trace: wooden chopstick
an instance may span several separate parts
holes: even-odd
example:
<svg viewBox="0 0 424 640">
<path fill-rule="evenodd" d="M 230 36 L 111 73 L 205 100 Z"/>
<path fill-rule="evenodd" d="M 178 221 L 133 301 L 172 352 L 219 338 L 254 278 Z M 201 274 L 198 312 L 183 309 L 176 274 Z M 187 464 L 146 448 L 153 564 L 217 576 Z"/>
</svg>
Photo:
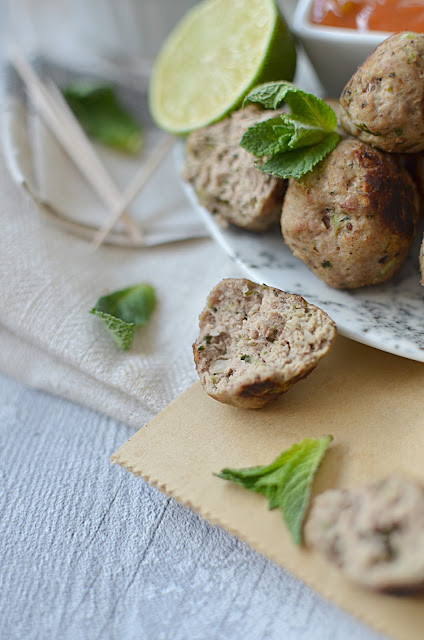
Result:
<svg viewBox="0 0 424 640">
<path fill-rule="evenodd" d="M 175 139 L 171 136 L 167 136 L 141 166 L 122 195 L 110 206 L 111 214 L 109 218 L 97 233 L 95 234 L 92 245 L 95 251 L 104 241 L 117 222 L 124 216 L 128 207 L 150 178 L 173 146 Z M 72 121 L 77 121 L 61 92 L 51 80 L 48 80 L 46 84 L 51 97 L 58 108 L 58 113 L 62 115 L 67 124 L 72 127 Z M 79 134 L 74 128 L 73 132 L 78 140 Z M 78 129 L 82 130 L 78 123 Z"/>
<path fill-rule="evenodd" d="M 32 68 L 21 54 L 14 50 L 9 53 L 9 58 L 26 85 L 35 103 L 46 123 L 110 211 L 114 213 L 119 209 L 121 217 L 127 231 L 134 242 L 140 241 L 143 235 L 139 227 L 122 207 L 122 198 L 116 186 L 100 161 L 92 146 L 70 109 L 59 108 L 59 100 L 56 92 L 50 87 L 50 91 L 45 87 Z"/>
<path fill-rule="evenodd" d="M 121 200 L 121 196 L 116 186 L 95 152 L 85 133 L 67 103 L 58 87 L 49 79 L 46 83 L 46 87 L 50 97 L 55 105 L 57 114 L 72 135 L 74 142 L 89 161 L 95 172 L 98 188 L 102 189 L 103 196 L 101 196 L 109 210 L 114 210 Z M 132 234 L 136 233 L 138 241 L 143 237 L 143 233 L 124 209 L 122 216 L 123 222 L 127 221 L 131 228 Z M 134 231 L 133 226 L 138 231 Z"/>
<path fill-rule="evenodd" d="M 92 244 L 94 251 L 103 243 L 107 236 L 121 217 L 126 209 L 147 182 L 171 149 L 175 142 L 175 137 L 168 135 L 162 141 L 160 145 L 156 148 L 142 165 L 124 192 L 120 200 L 112 211 L 109 219 L 95 236 Z"/>
</svg>

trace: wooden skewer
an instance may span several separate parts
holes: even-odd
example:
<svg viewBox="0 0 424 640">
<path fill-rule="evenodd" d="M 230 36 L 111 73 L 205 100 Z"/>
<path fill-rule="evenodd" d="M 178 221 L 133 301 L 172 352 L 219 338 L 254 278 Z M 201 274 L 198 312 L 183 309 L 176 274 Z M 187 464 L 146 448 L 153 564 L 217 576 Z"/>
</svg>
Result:
<svg viewBox="0 0 424 640">
<path fill-rule="evenodd" d="M 109 218 L 104 225 L 95 236 L 92 244 L 94 251 L 103 243 L 107 236 L 121 217 L 126 209 L 150 178 L 175 143 L 175 139 L 171 136 L 167 136 L 156 149 L 152 153 L 136 174 L 123 194 L 120 200 L 113 209 Z"/>
<path fill-rule="evenodd" d="M 140 229 L 125 210 L 129 203 L 122 209 L 122 198 L 116 186 L 100 161 L 91 144 L 70 110 L 58 109 L 59 100 L 55 92 L 55 98 L 52 97 L 54 90 L 47 90 L 32 68 L 18 52 L 12 51 L 8 56 L 26 85 L 35 103 L 46 123 L 102 200 L 109 210 L 115 213 L 120 208 L 120 215 L 128 233 L 135 242 L 141 241 L 143 235 Z"/>
<path fill-rule="evenodd" d="M 121 200 L 121 196 L 116 186 L 113 182 L 87 138 L 85 133 L 75 117 L 59 89 L 51 80 L 47 80 L 46 86 L 51 99 L 55 106 L 57 115 L 62 121 L 64 125 L 72 135 L 74 141 L 86 158 L 89 159 L 91 166 L 95 169 L 96 183 L 103 191 L 103 200 L 110 210 L 114 210 Z M 126 211 L 122 212 L 123 223 L 128 223 L 131 228 L 131 235 L 135 236 L 138 241 L 143 237 L 143 233 Z"/>
<path fill-rule="evenodd" d="M 173 137 L 167 136 L 145 161 L 137 172 L 124 192 L 111 207 L 111 213 L 110 217 L 94 237 L 92 245 L 95 250 L 103 243 L 107 236 L 119 220 L 125 215 L 125 211 L 150 178 L 172 147 L 175 141 Z M 58 114 L 62 115 L 66 123 L 72 127 L 73 122 L 76 122 L 75 117 L 59 89 L 51 80 L 47 80 L 47 88 L 51 97 L 58 108 Z M 78 130 L 73 130 L 77 139 L 78 139 Z M 78 129 L 81 130 L 78 123 Z"/>
</svg>

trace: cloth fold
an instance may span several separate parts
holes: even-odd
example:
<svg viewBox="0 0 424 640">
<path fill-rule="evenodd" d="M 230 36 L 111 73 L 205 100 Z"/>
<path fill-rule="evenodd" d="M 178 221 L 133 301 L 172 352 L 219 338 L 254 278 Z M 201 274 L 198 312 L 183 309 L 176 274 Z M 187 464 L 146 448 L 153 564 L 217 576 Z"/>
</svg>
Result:
<svg viewBox="0 0 424 640">
<path fill-rule="evenodd" d="M 3 327 L 0 327 L 0 371 L 5 372 L 11 377 L 22 382 L 31 387 L 80 403 L 89 408 L 97 410 L 136 429 L 155 416 L 155 412 L 148 408 L 142 398 L 134 398 L 114 387 L 101 383 L 94 377 L 74 368 L 63 361 L 38 348 L 12 333 Z M 81 388 L 85 389 L 82 397 Z"/>
</svg>

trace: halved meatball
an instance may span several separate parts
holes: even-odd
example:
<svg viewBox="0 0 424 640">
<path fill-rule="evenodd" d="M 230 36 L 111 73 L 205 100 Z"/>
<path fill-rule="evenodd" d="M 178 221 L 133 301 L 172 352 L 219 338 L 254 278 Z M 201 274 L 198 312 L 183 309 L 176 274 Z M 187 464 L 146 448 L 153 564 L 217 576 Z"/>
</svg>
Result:
<svg viewBox="0 0 424 640">
<path fill-rule="evenodd" d="M 415 234 L 418 215 L 418 197 L 415 185 L 408 172 L 400 166 L 397 156 L 386 154 L 356 139 L 350 138 L 342 141 L 314 170 L 297 181 L 291 180 L 284 200 L 281 222 L 284 239 L 294 255 L 300 259 L 320 278 L 332 287 L 346 289 L 377 284 L 388 280 L 401 265 L 408 253 Z"/>
<path fill-rule="evenodd" d="M 424 35 L 411 32 L 402 32 L 391 36 L 380 44 L 358 69 L 343 90 L 340 100 L 342 111 L 340 118 L 342 126 L 347 132 L 380 149 L 391 152 L 416 152 L 424 149 Z"/>
<path fill-rule="evenodd" d="M 243 134 L 249 127 L 258 122 L 276 117 L 277 112 L 261 110 L 252 105 L 235 112 L 229 117 L 208 127 L 194 131 L 187 137 L 185 166 L 183 173 L 184 178 L 192 184 L 200 202 L 220 219 L 241 227 L 256 231 L 264 231 L 274 224 L 278 223 L 287 181 L 265 174 L 255 167 L 255 162 L 262 162 L 239 146 Z"/>
<path fill-rule="evenodd" d="M 208 394 L 220 402 L 244 408 L 259 408 L 285 392 L 297 381 L 307 376 L 315 367 L 320 359 L 327 354 L 336 336 L 335 324 L 322 310 L 307 302 L 300 296 L 287 293 L 275 288 L 257 284 L 247 279 L 223 279 L 209 294 L 206 307 L 199 316 L 200 335 L 193 345 L 194 359 L 201 383 Z"/>
<path fill-rule="evenodd" d="M 316 497 L 305 527 L 305 540 L 307 544 L 325 555 L 327 559 L 337 564 L 348 578 L 371 589 L 387 592 L 401 592 L 422 588 L 424 584 L 424 490 L 420 485 L 399 476 L 391 476 L 380 482 L 349 490 L 329 490 Z"/>
</svg>

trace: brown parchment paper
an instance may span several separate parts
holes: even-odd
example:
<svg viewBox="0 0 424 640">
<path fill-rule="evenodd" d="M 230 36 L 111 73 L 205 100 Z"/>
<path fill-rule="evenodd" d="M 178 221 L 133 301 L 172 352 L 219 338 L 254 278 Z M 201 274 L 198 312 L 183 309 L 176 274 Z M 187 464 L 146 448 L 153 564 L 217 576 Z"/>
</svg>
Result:
<svg viewBox="0 0 424 640">
<path fill-rule="evenodd" d="M 242 467 L 269 463 L 284 449 L 304 437 L 318 437 L 331 432 L 334 439 L 314 482 L 314 494 L 329 488 L 354 486 L 386 475 L 395 470 L 411 474 L 424 482 L 424 365 L 369 348 L 339 336 L 331 352 L 312 374 L 273 404 L 260 410 L 243 410 L 222 405 L 208 397 L 198 382 L 138 432 L 112 456 L 112 460 L 196 511 L 212 523 L 218 524 L 247 542 L 251 547 L 280 564 L 324 596 L 383 633 L 400 640 L 421 640 L 424 636 L 424 595 L 413 595 L 401 598 L 371 593 L 348 582 L 339 571 L 319 555 L 292 544 L 278 509 L 268 512 L 265 498 L 211 475 L 225 466 Z"/>
</svg>

